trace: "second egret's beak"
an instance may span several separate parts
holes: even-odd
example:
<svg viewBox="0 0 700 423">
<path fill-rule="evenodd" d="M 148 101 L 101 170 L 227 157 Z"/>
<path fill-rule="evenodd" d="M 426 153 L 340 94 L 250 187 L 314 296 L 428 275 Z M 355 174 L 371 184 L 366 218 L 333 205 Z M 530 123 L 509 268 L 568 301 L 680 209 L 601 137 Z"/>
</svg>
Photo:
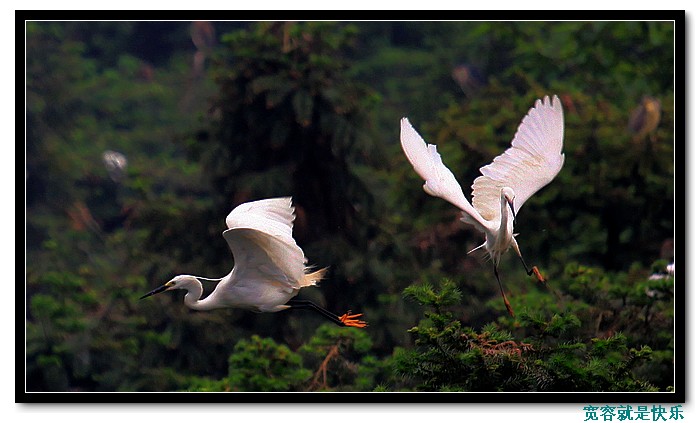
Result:
<svg viewBox="0 0 700 423">
<path fill-rule="evenodd" d="M 508 204 L 513 214 L 513 224 L 515 224 L 515 218 L 516 214 L 514 208 L 513 200 L 507 200 L 507 204 Z"/>
<path fill-rule="evenodd" d="M 140 299 L 144 299 L 145 298 L 162 292 L 167 290 L 170 286 L 167 284 L 165 284 L 140 297 Z"/>
</svg>

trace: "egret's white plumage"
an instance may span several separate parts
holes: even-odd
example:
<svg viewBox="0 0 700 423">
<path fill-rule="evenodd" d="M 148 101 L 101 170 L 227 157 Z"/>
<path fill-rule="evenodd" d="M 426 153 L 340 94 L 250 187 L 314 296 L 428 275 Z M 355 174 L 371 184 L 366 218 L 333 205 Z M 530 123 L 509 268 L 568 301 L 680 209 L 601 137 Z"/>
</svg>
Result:
<svg viewBox="0 0 700 423">
<path fill-rule="evenodd" d="M 307 258 L 292 236 L 293 222 L 295 218 L 291 197 L 284 197 L 255 201 L 242 204 L 232 210 L 226 219 L 227 229 L 223 234 L 234 257 L 235 266 L 229 274 L 219 279 L 211 279 L 187 275 L 180 275 L 141 298 L 172 289 L 187 289 L 184 301 L 188 307 L 198 310 L 209 310 L 219 308 L 242 308 L 260 312 L 275 312 L 291 308 L 311 308 L 340 325 L 364 327 L 365 323 L 355 319 L 358 315 L 337 316 L 308 301 L 289 302 L 304 287 L 314 285 L 324 276 L 326 269 L 310 272 L 307 266 Z M 219 281 L 214 291 L 204 299 L 200 299 L 203 289 L 200 280 Z"/>
<path fill-rule="evenodd" d="M 233 254 L 236 265 L 231 278 L 221 283 L 221 289 L 225 289 L 231 284 L 239 285 L 244 284 L 267 286 L 265 293 L 274 298 L 268 299 L 263 295 L 256 298 L 258 311 L 275 311 L 290 299 L 295 296 L 300 288 L 315 284 L 321 275 L 308 278 L 306 272 L 307 260 L 303 252 L 292 237 L 292 229 L 294 216 L 290 197 L 249 202 L 237 207 L 226 218 L 228 229 L 223 234 Z M 233 294 L 231 301 L 241 301 Z M 236 294 L 236 289 L 228 288 Z"/>
<path fill-rule="evenodd" d="M 485 234 L 485 243 L 475 249 L 484 247 L 494 262 L 494 271 L 499 282 L 497 268 L 501 255 L 512 246 L 522 261 L 513 230 L 515 216 L 527 199 L 554 179 L 564 164 L 563 144 L 564 124 L 562 107 L 559 97 L 555 96 L 550 100 L 549 96 L 537 101 L 519 125 L 510 148 L 495 158 L 493 162 L 480 168 L 481 176 L 477 177 L 472 186 L 472 204 L 467 200 L 460 185 L 451 171 L 444 165 L 435 145 L 426 143 L 411 125 L 407 117 L 401 120 L 401 143 L 404 153 L 415 170 L 425 181 L 423 188 L 430 195 L 442 198 L 462 210 L 462 220 L 472 225 Z M 529 274 L 535 273 L 540 280 L 544 280 L 535 266 L 531 271 L 525 267 Z M 501 288 L 504 301 L 509 312 L 513 314 L 509 304 Z"/>
</svg>

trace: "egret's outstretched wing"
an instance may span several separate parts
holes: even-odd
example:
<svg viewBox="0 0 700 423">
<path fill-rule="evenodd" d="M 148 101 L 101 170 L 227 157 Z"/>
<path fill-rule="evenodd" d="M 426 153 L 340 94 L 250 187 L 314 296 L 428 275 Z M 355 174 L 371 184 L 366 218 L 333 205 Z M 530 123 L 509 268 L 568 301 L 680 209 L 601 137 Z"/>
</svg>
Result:
<svg viewBox="0 0 700 423">
<path fill-rule="evenodd" d="M 292 228 L 294 217 L 294 209 L 291 205 L 290 197 L 257 201 L 243 204 L 235 208 L 226 219 L 228 229 L 223 234 L 233 254 L 235 263 L 234 271 L 236 280 L 253 280 L 285 287 L 291 291 L 302 287 L 307 260 L 303 252 L 292 237 Z"/>
<path fill-rule="evenodd" d="M 246 220 L 249 216 L 256 216 L 259 223 L 263 225 L 264 230 L 270 228 L 283 232 L 291 237 L 292 235 L 293 222 L 295 218 L 294 210 L 291 197 L 280 197 L 249 202 L 239 205 L 230 212 L 226 219 L 226 224 L 229 229 L 240 227 L 242 222 L 251 223 Z"/>
<path fill-rule="evenodd" d="M 562 108 L 559 98 L 555 95 L 550 102 L 549 97 L 545 97 L 544 101 L 538 100 L 523 119 L 518 128 L 510 148 L 495 158 L 491 164 L 484 166 L 480 169 L 483 176 L 476 178 L 472 186 L 473 206 L 486 220 L 492 221 L 500 218 L 500 188 L 507 186 L 515 191 L 514 208 L 516 214 L 525 201 L 536 192 L 553 180 L 563 166 L 565 156 L 562 152 L 564 129 L 564 120 Z"/>
<path fill-rule="evenodd" d="M 460 185 L 453 174 L 443 163 L 435 145 L 426 143 L 411 125 L 408 119 L 404 117 L 401 121 L 401 127 L 400 138 L 403 151 L 416 172 L 425 180 L 424 189 L 428 194 L 441 198 L 455 205 L 473 218 L 473 224 L 479 229 L 485 232 L 487 224 L 467 200 Z"/>
</svg>

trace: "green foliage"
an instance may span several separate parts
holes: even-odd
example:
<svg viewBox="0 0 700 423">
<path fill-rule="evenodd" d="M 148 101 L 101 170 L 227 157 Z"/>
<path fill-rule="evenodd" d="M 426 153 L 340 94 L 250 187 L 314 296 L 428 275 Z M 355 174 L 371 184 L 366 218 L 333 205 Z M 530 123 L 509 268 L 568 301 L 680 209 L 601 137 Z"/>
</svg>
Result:
<svg viewBox="0 0 700 423">
<path fill-rule="evenodd" d="M 263 339 L 254 334 L 249 340 L 242 340 L 238 342 L 228 360 L 229 364 L 228 376 L 218 381 L 205 378 L 192 378 L 187 391 L 318 391 L 371 390 L 377 383 L 378 375 L 388 372 L 388 364 L 382 362 L 372 355 L 367 355 L 372 346 L 369 336 L 363 330 L 342 328 L 325 324 L 318 327 L 313 337 L 296 352 L 292 352 L 287 346 L 278 344 L 270 338 Z"/>
<path fill-rule="evenodd" d="M 558 338 L 565 331 L 578 328 L 581 322 L 574 316 L 553 316 L 548 321 L 536 320 L 529 316 L 524 319 L 525 335 L 520 340 L 496 323 L 487 324 L 479 331 L 466 327 L 449 312 L 441 311 L 446 306 L 451 305 L 459 294 L 453 283 L 444 280 L 437 291 L 427 287 L 407 289 L 407 295 L 423 304 L 430 304 L 432 311 L 426 312 L 426 318 L 408 332 L 414 334 L 416 349 L 398 351 L 394 356 L 396 369 L 402 376 L 416 381 L 418 389 L 428 391 L 602 391 L 618 392 L 657 391 L 657 387 L 635 375 L 634 371 L 643 362 L 651 359 L 652 351 L 648 345 L 638 349 L 628 347 L 628 339 L 620 332 L 608 338 L 593 338 L 588 341 L 554 343 L 546 342 L 552 337 Z M 430 302 L 418 299 L 427 294 L 431 298 Z"/>
<path fill-rule="evenodd" d="M 442 306 L 453 305 L 458 303 L 461 297 L 461 293 L 453 281 L 444 281 L 444 285 L 440 292 L 435 292 L 434 288 L 429 284 L 425 283 L 417 285 L 408 286 L 404 291 L 404 295 L 416 301 L 423 306 L 430 306 L 438 310 Z"/>
<path fill-rule="evenodd" d="M 350 45 L 355 29 L 322 22 L 302 23 L 263 23 L 222 36 L 225 48 L 215 59 L 214 79 L 222 90 L 216 106 L 222 114 L 210 147 L 203 160 L 211 167 L 210 175 L 219 196 L 229 203 L 234 196 L 242 192 L 249 196 L 294 194 L 300 203 L 318 204 L 320 198 L 337 203 L 344 214 L 348 199 L 362 194 L 363 188 L 347 166 L 349 162 L 368 147 L 370 141 L 355 128 L 364 125 L 370 90 L 365 86 L 346 80 L 345 72 L 348 66 L 340 53 Z M 345 217 L 320 215 L 321 210 L 309 209 L 310 213 L 323 229 L 326 221 L 329 228 L 335 228 Z M 334 180 L 335 190 L 322 186 L 326 179 Z M 264 168 L 266 180 L 257 179 Z"/>
<path fill-rule="evenodd" d="M 316 370 L 308 390 L 334 390 L 338 391 L 351 390 L 370 390 L 373 386 L 373 368 L 378 365 L 376 358 L 368 355 L 372 345 L 372 341 L 365 331 L 358 329 L 350 329 L 324 324 L 318 328 L 313 338 L 303 345 L 299 350 L 308 366 Z M 353 388 L 357 378 L 362 379 L 358 382 L 361 388 Z"/>
<path fill-rule="evenodd" d="M 249 341 L 241 340 L 235 345 L 234 350 L 228 360 L 229 364 L 229 372 L 227 377 L 220 381 L 209 381 L 205 379 L 195 379 L 187 389 L 191 391 L 223 391 L 244 392 L 291 391 L 300 390 L 304 382 L 311 376 L 311 372 L 301 366 L 301 357 L 286 346 L 278 344 L 270 338 L 261 338 L 254 334 Z"/>
<path fill-rule="evenodd" d="M 277 344 L 270 338 L 262 339 L 254 334 L 250 341 L 239 341 L 234 348 L 234 352 L 229 358 L 229 385 L 233 391 L 281 391 L 298 390 L 300 384 L 309 378 L 311 372 L 301 367 L 301 357 L 293 352 L 286 346 Z"/>
</svg>

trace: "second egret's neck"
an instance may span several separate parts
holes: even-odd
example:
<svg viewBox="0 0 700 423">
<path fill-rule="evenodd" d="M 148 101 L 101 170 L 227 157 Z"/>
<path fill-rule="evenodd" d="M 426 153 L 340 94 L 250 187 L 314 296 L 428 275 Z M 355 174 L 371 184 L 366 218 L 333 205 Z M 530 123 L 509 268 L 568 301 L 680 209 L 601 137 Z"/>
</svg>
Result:
<svg viewBox="0 0 700 423">
<path fill-rule="evenodd" d="M 510 206 L 505 196 L 501 196 L 501 228 L 505 228 L 505 235 L 508 240 L 512 234 L 513 230 L 513 224 L 515 216 L 513 214 Z"/>
<path fill-rule="evenodd" d="M 214 308 L 206 299 L 200 299 L 203 293 L 203 288 L 201 283 L 195 278 L 193 278 L 190 283 L 181 287 L 187 291 L 187 292 L 184 298 L 184 304 L 191 309 L 204 311 L 205 310 L 210 310 Z"/>
</svg>

